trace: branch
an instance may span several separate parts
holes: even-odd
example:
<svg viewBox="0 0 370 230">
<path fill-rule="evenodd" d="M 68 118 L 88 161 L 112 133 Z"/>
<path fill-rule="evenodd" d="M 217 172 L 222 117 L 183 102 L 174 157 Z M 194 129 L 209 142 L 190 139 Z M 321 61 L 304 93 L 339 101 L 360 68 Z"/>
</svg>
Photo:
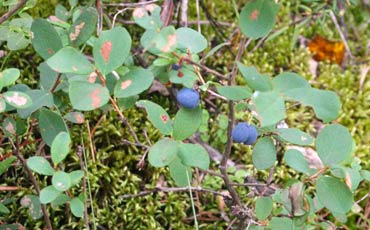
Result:
<svg viewBox="0 0 370 230">
<path fill-rule="evenodd" d="M 124 195 L 120 198 L 125 199 L 133 198 L 140 197 L 141 197 L 149 195 L 153 193 L 162 192 L 166 193 L 175 192 L 187 192 L 189 191 L 189 187 L 170 188 L 168 187 L 157 187 L 154 189 L 140 192 L 136 194 L 130 194 Z M 191 190 L 194 191 L 200 192 L 209 193 L 226 198 L 230 198 L 229 196 L 223 193 L 208 189 L 205 189 L 201 187 L 191 187 Z"/>
<path fill-rule="evenodd" d="M 22 7 L 23 7 L 28 0 L 20 0 L 15 6 L 2 16 L 0 18 L 0 24 L 1 24 L 9 18 L 14 14 Z"/>
</svg>

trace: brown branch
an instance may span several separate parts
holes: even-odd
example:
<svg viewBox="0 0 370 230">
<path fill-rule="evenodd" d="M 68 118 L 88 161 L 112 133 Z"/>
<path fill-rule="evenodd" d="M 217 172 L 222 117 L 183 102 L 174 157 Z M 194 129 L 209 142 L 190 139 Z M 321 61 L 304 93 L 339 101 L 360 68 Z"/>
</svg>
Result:
<svg viewBox="0 0 370 230">
<path fill-rule="evenodd" d="M 158 1 L 159 0 L 153 0 L 149 1 L 134 3 L 113 3 L 103 4 L 106 6 L 112 6 L 129 7 L 138 7 L 154 3 Z"/>
<path fill-rule="evenodd" d="M 17 12 L 20 8 L 24 6 L 28 0 L 20 0 L 15 6 L 2 16 L 0 18 L 0 24 L 1 24 Z"/>
<path fill-rule="evenodd" d="M 157 187 L 154 189 L 140 192 L 136 194 L 129 194 L 121 196 L 122 199 L 127 199 L 132 198 L 141 197 L 149 195 L 153 193 L 162 192 L 166 193 L 175 192 L 187 192 L 189 191 L 189 187 L 170 188 L 168 187 Z M 229 196 L 223 193 L 208 189 L 205 189 L 201 187 L 191 187 L 190 189 L 193 191 L 200 192 L 209 193 L 226 198 L 230 198 Z"/>
<path fill-rule="evenodd" d="M 62 75 L 63 74 L 59 73 L 55 82 L 53 86 L 50 90 L 51 94 L 52 93 L 56 90 L 57 87 L 60 83 L 60 79 Z"/>
<path fill-rule="evenodd" d="M 15 145 L 11 139 L 9 139 L 14 149 L 14 155 L 18 158 L 21 163 L 23 167 L 27 172 L 30 179 L 36 191 L 38 196 L 40 196 L 40 188 L 36 180 L 36 179 L 32 173 L 32 172 L 28 167 L 26 163 L 26 161 L 21 154 L 19 150 L 19 139 L 16 135 L 16 141 Z M 47 228 L 48 230 L 52 230 L 52 227 L 50 219 L 45 204 L 41 204 L 41 208 L 43 213 L 45 224 L 46 222 Z"/>
</svg>

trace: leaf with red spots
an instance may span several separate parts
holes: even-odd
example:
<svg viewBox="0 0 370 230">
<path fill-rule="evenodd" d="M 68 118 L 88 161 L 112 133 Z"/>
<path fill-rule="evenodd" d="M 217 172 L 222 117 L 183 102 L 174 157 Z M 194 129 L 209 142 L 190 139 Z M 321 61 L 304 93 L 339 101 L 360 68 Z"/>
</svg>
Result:
<svg viewBox="0 0 370 230">
<path fill-rule="evenodd" d="M 276 16 L 278 11 L 278 5 L 272 0 L 253 0 L 248 2 L 242 10 L 240 14 L 239 23 L 240 28 L 242 32 L 248 37 L 253 39 L 257 39 L 267 35 L 272 29 L 275 23 Z"/>
<path fill-rule="evenodd" d="M 142 92 L 150 87 L 154 79 L 152 72 L 146 69 L 140 68 L 133 68 L 127 73 L 123 76 L 120 79 L 116 84 L 115 88 L 114 89 L 114 95 L 118 98 L 124 98 L 140 94 Z"/>
<path fill-rule="evenodd" d="M 56 53 L 57 51 L 63 47 L 63 45 L 61 39 L 59 35 L 55 29 L 47 20 L 43 19 L 35 19 L 32 24 L 31 28 L 32 34 L 32 44 L 37 53 L 42 57 L 42 58 L 47 59 Z"/>
<path fill-rule="evenodd" d="M 177 84 L 182 84 L 186 87 L 189 88 L 193 88 L 193 87 L 195 83 L 198 78 L 196 74 L 193 70 L 193 67 L 191 66 L 186 65 L 180 70 L 176 71 L 174 70 L 170 70 L 169 72 L 170 82 Z"/>
<path fill-rule="evenodd" d="M 133 12 L 133 16 L 134 20 L 137 24 L 145 29 L 150 30 L 159 30 L 162 26 L 162 22 L 160 17 L 160 13 L 161 9 L 160 7 L 154 4 L 148 4 L 150 5 L 146 5 L 139 7 L 135 8 Z"/>
<path fill-rule="evenodd" d="M 2 98 L 0 98 L 0 113 L 4 112 L 6 108 L 6 104 L 4 99 Z"/>
<path fill-rule="evenodd" d="M 69 38 L 71 45 L 75 46 L 76 47 L 81 45 L 89 39 L 95 30 L 97 24 L 98 16 L 97 11 L 92 7 L 87 7 L 89 8 L 85 8 L 81 9 L 81 12 L 78 18 L 74 22 L 71 26 L 69 30 Z"/>
<path fill-rule="evenodd" d="M 85 119 L 84 115 L 80 112 L 70 112 L 68 113 L 63 117 L 67 120 L 73 123 L 79 124 L 83 124 L 85 120 Z"/>
<path fill-rule="evenodd" d="M 94 71 L 94 67 L 87 59 L 87 58 L 76 49 L 72 47 L 68 46 L 67 46 L 58 51 L 58 52 L 46 61 L 47 64 L 55 71 L 61 73 L 72 73 L 81 75 L 85 74 L 89 74 Z"/>
<path fill-rule="evenodd" d="M 108 74 L 122 65 L 125 60 L 126 60 L 130 53 L 131 43 L 131 38 L 127 30 L 122 27 L 116 27 L 110 30 L 103 31 L 98 39 L 94 42 L 93 54 L 96 66 L 99 71 L 104 75 Z"/>
<path fill-rule="evenodd" d="M 165 53 L 169 53 L 173 51 L 177 48 L 178 44 L 178 39 L 179 39 L 175 29 L 173 26 L 167 26 L 169 27 L 165 27 L 161 30 L 159 32 L 151 30 L 147 30 L 143 35 L 141 39 L 141 45 L 150 52 L 154 54 Z"/>
<path fill-rule="evenodd" d="M 88 111 L 96 109 L 108 103 L 110 95 L 108 89 L 99 84 L 91 83 L 83 81 L 71 81 L 69 89 L 69 97 L 71 102 L 74 109 L 85 111 Z"/>
<path fill-rule="evenodd" d="M 136 101 L 136 106 L 145 109 L 148 115 L 148 118 L 155 127 L 164 135 L 171 135 L 173 130 L 172 123 L 172 121 L 167 112 L 159 105 L 150 101 L 146 100 L 141 100 L 137 102 Z"/>
</svg>

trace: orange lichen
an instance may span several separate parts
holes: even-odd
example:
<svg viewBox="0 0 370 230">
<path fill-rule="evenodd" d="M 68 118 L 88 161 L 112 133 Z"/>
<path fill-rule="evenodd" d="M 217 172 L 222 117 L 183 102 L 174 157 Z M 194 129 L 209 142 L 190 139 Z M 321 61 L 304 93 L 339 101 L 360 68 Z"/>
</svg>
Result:
<svg viewBox="0 0 370 230">
<path fill-rule="evenodd" d="M 340 65 L 342 63 L 345 51 L 345 48 L 343 42 L 339 41 L 330 41 L 316 34 L 315 38 L 308 43 L 308 47 L 310 51 L 310 52 L 314 54 L 313 56 L 314 60 L 318 61 L 322 61 L 327 60 L 331 62 L 335 62 Z"/>
</svg>

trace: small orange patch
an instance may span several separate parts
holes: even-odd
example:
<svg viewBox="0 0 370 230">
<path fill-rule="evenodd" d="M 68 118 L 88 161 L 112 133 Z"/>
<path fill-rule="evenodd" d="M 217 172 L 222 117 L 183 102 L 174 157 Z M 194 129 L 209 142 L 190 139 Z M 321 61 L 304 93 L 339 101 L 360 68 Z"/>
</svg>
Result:
<svg viewBox="0 0 370 230">
<path fill-rule="evenodd" d="M 145 14 L 145 10 L 142 8 L 136 8 L 133 12 L 133 16 L 138 18 L 142 18 Z"/>
<path fill-rule="evenodd" d="M 250 15 L 250 19 L 253 21 L 257 19 L 259 15 L 259 11 L 258 10 L 254 10 Z"/>
<path fill-rule="evenodd" d="M 69 36 L 71 41 L 73 41 L 77 39 L 81 32 L 81 31 L 83 28 L 85 24 L 85 22 L 81 22 L 81 23 L 75 26 L 74 32 L 71 32 Z"/>
<path fill-rule="evenodd" d="M 160 116 L 162 121 L 165 123 L 167 123 L 168 119 L 169 119 L 167 115 L 162 115 Z"/>
<path fill-rule="evenodd" d="M 167 40 L 167 44 L 162 48 L 162 52 L 169 52 L 171 50 L 172 46 L 174 46 L 176 43 L 177 39 L 176 34 L 170 34 L 172 35 L 168 35 Z"/>
<path fill-rule="evenodd" d="M 132 84 L 132 80 L 125 80 L 127 81 L 123 81 L 121 84 L 121 89 L 123 90 L 127 88 Z"/>
<path fill-rule="evenodd" d="M 317 61 L 322 61 L 327 60 L 331 62 L 335 62 L 339 65 L 342 63 L 345 52 L 345 48 L 343 42 L 339 41 L 340 42 L 334 41 L 330 41 L 316 34 L 315 38 L 308 43 L 308 47 L 311 53 L 313 53 L 313 59 Z"/>
<path fill-rule="evenodd" d="M 99 96 L 101 90 L 98 88 L 94 90 L 93 90 L 90 95 L 89 95 L 92 100 L 92 105 L 94 108 L 98 108 L 101 104 L 101 98 Z"/>
<path fill-rule="evenodd" d="M 92 72 L 92 74 L 91 72 L 88 78 L 88 81 L 91 83 L 95 83 L 97 77 L 97 73 L 96 72 Z"/>
<path fill-rule="evenodd" d="M 6 126 L 5 128 L 8 132 L 12 134 L 16 134 L 16 131 L 14 126 L 10 121 Z"/>
<path fill-rule="evenodd" d="M 107 41 L 105 42 L 104 42 L 102 46 L 100 51 L 103 58 L 106 63 L 108 63 L 110 56 L 112 48 L 112 43 L 111 41 Z"/>
<path fill-rule="evenodd" d="M 76 114 L 75 118 L 76 120 L 76 122 L 81 123 L 85 122 L 84 121 L 84 117 L 80 114 Z"/>
<path fill-rule="evenodd" d="M 48 54 L 53 54 L 53 50 L 50 48 L 47 49 Z"/>
<path fill-rule="evenodd" d="M 179 70 L 177 75 L 180 79 L 181 78 L 185 75 L 180 71 Z"/>
</svg>

